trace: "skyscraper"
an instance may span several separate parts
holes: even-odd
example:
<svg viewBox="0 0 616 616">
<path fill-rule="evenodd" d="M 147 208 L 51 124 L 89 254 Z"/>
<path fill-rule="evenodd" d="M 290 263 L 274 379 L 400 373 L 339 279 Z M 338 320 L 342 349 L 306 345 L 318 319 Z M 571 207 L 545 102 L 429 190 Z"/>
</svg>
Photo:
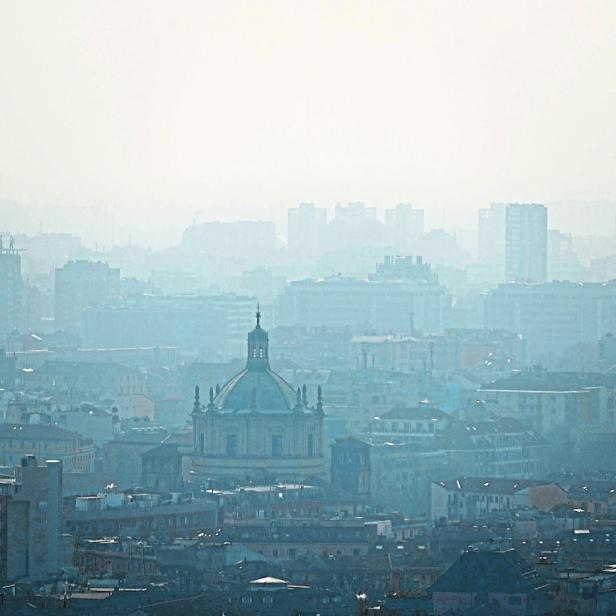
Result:
<svg viewBox="0 0 616 616">
<path fill-rule="evenodd" d="M 508 282 L 526 280 L 526 281 L 545 282 L 547 278 L 547 209 L 543 204 L 509 204 L 506 209 L 505 275 Z"/>
</svg>

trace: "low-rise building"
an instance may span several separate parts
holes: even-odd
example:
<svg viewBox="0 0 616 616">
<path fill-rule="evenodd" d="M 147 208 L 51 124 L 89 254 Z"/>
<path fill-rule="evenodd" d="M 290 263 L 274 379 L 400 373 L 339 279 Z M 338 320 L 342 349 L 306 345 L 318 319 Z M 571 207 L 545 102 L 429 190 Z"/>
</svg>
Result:
<svg viewBox="0 0 616 616">
<path fill-rule="evenodd" d="M 65 513 L 65 526 L 67 531 L 75 536 L 77 540 L 88 538 L 113 537 L 127 534 L 134 538 L 146 538 L 153 536 L 161 538 L 178 537 L 189 537 L 204 530 L 217 528 L 219 524 L 219 511 L 215 500 L 205 498 L 179 497 L 161 498 L 157 495 L 136 493 L 130 495 L 129 499 L 117 505 L 104 508 L 100 503 L 77 505 L 75 510 Z M 101 500 L 97 494 L 97 501 Z"/>
<path fill-rule="evenodd" d="M 19 464 L 22 458 L 27 455 L 34 455 L 41 459 L 52 459 L 62 461 L 64 470 L 68 472 L 91 472 L 94 466 L 95 452 L 95 446 L 91 440 L 83 438 L 80 434 L 66 430 L 56 425 L 46 424 L 26 424 L 6 423 L 0 425 L 0 463 L 5 466 L 13 466 Z"/>
<path fill-rule="evenodd" d="M 499 511 L 508 511 L 521 508 L 536 508 L 543 511 L 549 511 L 554 507 L 567 502 L 567 494 L 564 488 L 553 482 L 549 481 L 484 477 L 460 477 L 454 479 L 434 481 L 431 487 L 431 517 L 435 520 L 474 520 Z"/>
<path fill-rule="evenodd" d="M 107 442 L 103 447 L 103 467 L 107 476 L 122 489 L 137 486 L 142 477 L 142 454 L 160 445 L 168 435 L 167 431 L 159 426 L 145 426 L 137 428 L 132 428 L 118 435 L 112 440 Z"/>
<path fill-rule="evenodd" d="M 551 605 L 545 588 L 532 567 L 514 550 L 488 551 L 466 552 L 427 590 L 432 593 L 434 616 L 443 616 L 449 613 L 463 613 L 474 608 L 479 613 L 487 613 L 503 615 L 529 616 L 550 613 Z"/>
</svg>

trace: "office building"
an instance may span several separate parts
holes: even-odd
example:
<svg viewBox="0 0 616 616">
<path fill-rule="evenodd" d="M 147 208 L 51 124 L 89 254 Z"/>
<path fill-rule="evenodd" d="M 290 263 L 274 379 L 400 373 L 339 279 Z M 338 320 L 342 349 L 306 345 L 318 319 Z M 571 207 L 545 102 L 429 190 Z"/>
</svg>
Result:
<svg viewBox="0 0 616 616">
<path fill-rule="evenodd" d="M 547 210 L 543 204 L 509 204 L 506 209 L 506 221 L 505 270 L 506 282 L 520 281 L 546 282 L 547 277 Z"/>
</svg>

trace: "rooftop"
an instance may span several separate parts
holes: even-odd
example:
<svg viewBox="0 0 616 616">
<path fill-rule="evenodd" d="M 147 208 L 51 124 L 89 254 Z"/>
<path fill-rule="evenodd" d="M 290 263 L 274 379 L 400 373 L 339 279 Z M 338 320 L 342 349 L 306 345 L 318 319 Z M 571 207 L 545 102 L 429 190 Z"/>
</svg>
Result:
<svg viewBox="0 0 616 616">
<path fill-rule="evenodd" d="M 456 479 L 436 481 L 432 483 L 443 487 L 451 491 L 491 494 L 507 494 L 512 495 L 520 491 L 530 487 L 553 485 L 558 485 L 551 481 L 516 479 L 477 477 L 462 477 Z"/>
</svg>

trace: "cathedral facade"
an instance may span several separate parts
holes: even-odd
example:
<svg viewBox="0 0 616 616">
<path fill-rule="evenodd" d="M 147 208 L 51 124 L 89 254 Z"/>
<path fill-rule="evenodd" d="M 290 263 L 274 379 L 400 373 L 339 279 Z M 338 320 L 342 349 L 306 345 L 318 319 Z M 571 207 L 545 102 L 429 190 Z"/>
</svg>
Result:
<svg viewBox="0 0 616 616">
<path fill-rule="evenodd" d="M 210 387 L 208 404 L 202 405 L 197 387 L 192 415 L 193 427 L 193 469 L 199 481 L 213 482 L 257 480 L 300 481 L 325 474 L 325 463 L 323 445 L 323 410 L 320 387 L 314 406 L 309 404 L 305 388 L 296 390 L 270 368 L 268 354 L 268 333 L 260 326 L 260 315 L 258 311 L 256 327 L 248 334 L 248 354 L 246 367 L 228 382 L 215 394 Z"/>
</svg>

